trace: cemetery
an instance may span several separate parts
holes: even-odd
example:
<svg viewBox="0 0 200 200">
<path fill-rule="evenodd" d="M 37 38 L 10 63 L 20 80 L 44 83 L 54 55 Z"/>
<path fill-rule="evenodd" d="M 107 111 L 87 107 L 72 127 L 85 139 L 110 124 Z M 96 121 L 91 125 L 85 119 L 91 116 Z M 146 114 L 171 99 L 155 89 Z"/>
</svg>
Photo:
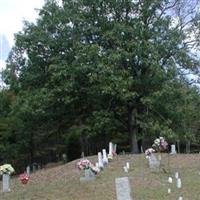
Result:
<svg viewBox="0 0 200 200">
<path fill-rule="evenodd" d="M 116 146 L 110 142 L 108 152 L 105 148 L 95 156 L 83 157 L 68 163 L 62 163 L 61 165 L 50 168 L 45 168 L 32 172 L 28 170 L 23 174 L 11 176 L 14 170 L 9 164 L 1 168 L 2 175 L 8 174 L 9 178 L 2 178 L 1 184 L 3 189 L 0 193 L 0 199 L 6 200 L 29 199 L 37 199 L 82 200 L 99 200 L 103 199 L 108 200 L 171 200 L 175 199 L 180 200 L 199 200 L 200 196 L 200 192 L 199 188 L 200 182 L 200 154 L 183 154 L 165 153 L 157 152 L 147 149 L 145 153 L 141 154 L 133 154 L 127 153 L 124 155 L 116 153 Z M 159 144 L 157 138 L 152 146 L 155 150 L 155 144 Z M 161 147 L 162 142 L 157 148 Z"/>
<path fill-rule="evenodd" d="M 36 8 L 37 18 L 33 23 L 23 19 L 23 28 L 12 35 L 14 41 L 7 57 L 2 60 L 6 51 L 3 44 L 6 40 L 3 33 L 0 40 L 0 183 L 0 200 L 200 200 L 200 14 L 200 0 L 44 0 L 43 8 Z M 13 3 L 20 4 L 21 9 L 19 13 L 27 10 L 16 0 L 0 0 L 0 7 L 4 9 L 11 6 L 14 10 L 5 16 L 11 17 L 12 12 L 18 14 Z M 13 28 L 5 18 L 4 22 L 9 28 Z M 7 1 L 11 2 L 9 6 L 5 6 Z"/>
</svg>

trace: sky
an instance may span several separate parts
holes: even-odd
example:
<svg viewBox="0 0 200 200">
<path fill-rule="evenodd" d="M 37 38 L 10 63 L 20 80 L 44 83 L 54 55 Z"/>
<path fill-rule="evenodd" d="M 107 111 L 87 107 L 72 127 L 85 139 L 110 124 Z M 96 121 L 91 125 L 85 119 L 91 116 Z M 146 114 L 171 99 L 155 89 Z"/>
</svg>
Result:
<svg viewBox="0 0 200 200">
<path fill-rule="evenodd" d="M 5 52 L 7 52 L 9 48 L 13 46 L 14 44 L 14 33 L 16 33 L 22 30 L 23 25 L 23 21 L 26 20 L 32 22 L 34 22 L 38 15 L 37 10 L 36 12 L 35 8 L 42 8 L 43 4 L 44 4 L 44 0 L 0 0 L 0 53 L 0 70 L 5 67 Z"/>
</svg>

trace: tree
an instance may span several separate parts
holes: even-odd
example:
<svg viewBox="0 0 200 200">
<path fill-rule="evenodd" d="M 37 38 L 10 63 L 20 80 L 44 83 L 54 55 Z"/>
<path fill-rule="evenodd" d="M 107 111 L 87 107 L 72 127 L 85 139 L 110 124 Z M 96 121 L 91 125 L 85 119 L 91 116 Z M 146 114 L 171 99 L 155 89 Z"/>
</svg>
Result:
<svg viewBox="0 0 200 200">
<path fill-rule="evenodd" d="M 42 130 L 43 138 L 49 138 L 50 129 L 55 140 L 57 133 L 62 141 L 66 136 L 66 132 L 75 128 L 79 129 L 80 136 L 87 132 L 86 137 L 97 134 L 113 136 L 117 132 L 123 133 L 126 139 L 128 135 L 132 152 L 138 153 L 137 141 L 144 129 L 150 124 L 152 119 L 159 122 L 159 126 L 164 126 L 169 128 L 169 124 L 160 120 L 156 120 L 161 110 L 157 114 L 153 111 L 155 107 L 155 96 L 160 93 L 170 92 L 166 85 L 178 79 L 179 75 L 184 69 L 195 70 L 199 63 L 191 53 L 191 48 L 188 35 L 192 26 L 197 27 L 198 21 L 197 15 L 191 22 L 191 26 L 183 26 L 183 21 L 174 24 L 174 18 L 170 14 L 170 9 L 174 8 L 178 1 L 158 0 L 139 1 L 125 0 L 98 0 L 94 1 L 86 0 L 69 1 L 63 0 L 61 6 L 57 1 L 49 0 L 39 12 L 39 17 L 36 24 L 25 23 L 23 31 L 16 35 L 16 43 L 9 58 L 7 68 L 4 73 L 5 80 L 10 84 L 10 89 L 17 88 L 16 92 L 20 103 L 17 103 L 16 116 L 20 115 L 24 129 L 35 127 L 32 131 L 37 141 L 41 141 L 37 130 Z M 25 141 L 33 141 L 32 136 L 28 135 Z M 166 114 L 167 121 L 171 120 L 172 115 Z M 26 116 L 31 117 L 26 122 Z M 142 122 L 144 117 L 146 121 Z"/>
</svg>

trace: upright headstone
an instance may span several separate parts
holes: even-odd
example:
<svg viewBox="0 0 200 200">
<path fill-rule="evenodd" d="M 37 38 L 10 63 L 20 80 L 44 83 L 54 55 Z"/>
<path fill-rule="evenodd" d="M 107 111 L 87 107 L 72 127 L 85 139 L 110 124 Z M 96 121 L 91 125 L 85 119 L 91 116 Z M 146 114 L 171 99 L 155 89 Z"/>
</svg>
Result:
<svg viewBox="0 0 200 200">
<path fill-rule="evenodd" d="M 129 182 L 128 177 L 120 177 L 122 178 L 117 178 L 115 179 L 116 191 L 117 200 L 132 200 L 130 186 L 129 187 Z"/>
<path fill-rule="evenodd" d="M 176 147 L 173 143 L 173 145 L 171 145 L 171 153 L 169 154 L 176 154 Z"/>
<path fill-rule="evenodd" d="M 113 156 L 113 146 L 112 142 L 109 142 L 109 154 L 108 154 L 111 159 Z"/>
<path fill-rule="evenodd" d="M 9 192 L 10 190 L 10 175 L 8 174 L 3 174 L 2 182 L 3 186 L 3 192 Z"/>
<path fill-rule="evenodd" d="M 178 200 L 183 200 L 183 197 L 181 196 L 179 196 Z"/>
<path fill-rule="evenodd" d="M 128 161 L 126 164 L 127 169 L 129 170 L 130 168 L 130 163 Z"/>
<path fill-rule="evenodd" d="M 36 165 L 33 165 L 32 168 L 32 172 L 36 172 Z"/>
<path fill-rule="evenodd" d="M 30 166 L 27 166 L 26 168 L 26 172 L 29 176 L 30 174 Z"/>
<path fill-rule="evenodd" d="M 63 164 L 66 164 L 67 162 L 67 155 L 64 153 L 62 154 Z"/>
<path fill-rule="evenodd" d="M 179 178 L 178 177 L 176 185 L 178 189 L 179 187 L 179 190 L 182 186 L 181 179 Z"/>
<path fill-rule="evenodd" d="M 123 166 L 124 172 L 128 173 L 128 169 L 125 165 L 124 168 Z"/>
<path fill-rule="evenodd" d="M 159 171 L 160 163 L 161 162 L 157 160 L 156 156 L 152 153 L 149 157 L 149 168 L 153 171 Z"/>
<path fill-rule="evenodd" d="M 175 172 L 175 178 L 178 179 L 179 177 L 179 173 L 177 172 Z"/>
<path fill-rule="evenodd" d="M 82 158 L 86 157 L 84 156 L 84 152 L 81 153 L 81 158 Z"/>
<path fill-rule="evenodd" d="M 100 169 L 102 170 L 104 167 L 103 163 L 102 154 L 101 152 L 98 152 L 98 164 Z"/>
<path fill-rule="evenodd" d="M 169 177 L 168 180 L 169 183 L 172 183 L 173 181 L 172 177 Z"/>
<path fill-rule="evenodd" d="M 105 167 L 108 163 L 108 160 L 106 150 L 104 149 L 102 150 L 103 154 L 103 163 Z"/>
</svg>

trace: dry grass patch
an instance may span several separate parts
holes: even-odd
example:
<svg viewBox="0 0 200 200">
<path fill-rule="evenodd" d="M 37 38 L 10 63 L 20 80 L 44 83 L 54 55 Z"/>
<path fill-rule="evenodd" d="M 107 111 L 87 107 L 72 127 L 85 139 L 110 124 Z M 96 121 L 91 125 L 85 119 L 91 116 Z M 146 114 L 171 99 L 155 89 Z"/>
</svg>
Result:
<svg viewBox="0 0 200 200">
<path fill-rule="evenodd" d="M 168 200 L 177 199 L 179 194 L 183 194 L 185 200 L 200 200 L 200 192 L 199 188 L 200 184 L 200 177 L 199 173 L 200 169 L 200 154 L 173 155 L 162 154 L 162 166 L 159 172 L 156 173 L 151 171 L 148 167 L 147 162 L 143 155 L 132 155 L 118 156 L 97 176 L 96 180 L 86 183 L 80 183 L 79 178 L 83 173 L 77 170 L 76 166 L 77 160 L 64 165 L 48 169 L 43 169 L 31 175 L 31 179 L 27 185 L 22 185 L 18 178 L 13 177 L 11 183 L 11 192 L 4 194 L 0 192 L 0 199 L 3 200 L 76 200 L 116 200 L 115 185 L 115 178 L 118 177 L 128 176 L 129 177 L 131 189 L 135 200 Z M 182 179 L 183 186 L 181 190 L 176 189 L 175 181 L 171 184 L 172 194 L 168 195 L 167 190 L 169 184 L 167 181 L 169 176 L 173 176 L 177 170 L 179 172 Z M 130 166 L 131 168 L 129 173 L 124 173 L 122 168 L 126 162 L 130 162 Z M 89 157 L 90 160 L 96 162 L 97 156 L 93 157 Z"/>
</svg>

